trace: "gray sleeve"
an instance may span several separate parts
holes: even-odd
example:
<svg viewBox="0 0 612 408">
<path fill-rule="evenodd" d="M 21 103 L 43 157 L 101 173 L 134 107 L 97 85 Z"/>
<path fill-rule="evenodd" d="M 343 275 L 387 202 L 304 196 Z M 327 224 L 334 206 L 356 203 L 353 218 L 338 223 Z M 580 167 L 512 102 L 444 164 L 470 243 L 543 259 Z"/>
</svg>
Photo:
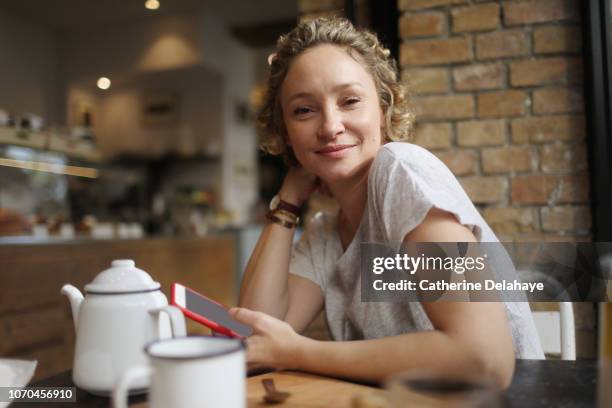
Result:
<svg viewBox="0 0 612 408">
<path fill-rule="evenodd" d="M 375 209 L 379 227 L 384 229 L 385 240 L 390 243 L 400 243 L 408 233 L 422 223 L 433 203 L 419 185 L 420 181 L 408 165 L 394 156 L 393 152 L 383 149 L 373 164 L 370 183 L 371 203 Z"/>
<path fill-rule="evenodd" d="M 395 144 L 387 148 L 383 148 L 373 164 L 371 192 L 379 223 L 385 229 L 385 237 L 389 242 L 400 243 L 408 233 L 422 223 L 431 208 L 435 207 L 453 214 L 459 222 L 472 230 L 479 240 L 481 233 L 480 217 L 476 217 L 477 211 L 450 170 L 437 158 L 423 149 Z"/>
<path fill-rule="evenodd" d="M 317 241 L 314 237 L 315 235 L 313 230 L 314 226 L 302 234 L 297 243 L 293 246 L 290 260 L 289 271 L 292 274 L 309 280 L 317 284 L 323 291 L 324 287 L 324 282 L 317 270 L 314 262 L 316 253 Z"/>
</svg>

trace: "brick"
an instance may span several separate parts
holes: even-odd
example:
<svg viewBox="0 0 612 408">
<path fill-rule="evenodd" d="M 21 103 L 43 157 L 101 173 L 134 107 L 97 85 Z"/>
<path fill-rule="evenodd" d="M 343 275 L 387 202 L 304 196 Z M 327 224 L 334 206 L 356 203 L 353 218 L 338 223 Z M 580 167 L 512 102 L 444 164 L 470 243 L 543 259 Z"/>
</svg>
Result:
<svg viewBox="0 0 612 408">
<path fill-rule="evenodd" d="M 529 96 L 527 92 L 516 90 L 509 90 L 507 91 L 498 91 L 482 93 L 478 94 L 478 115 L 481 117 L 501 117 L 520 116 L 525 114 L 529 103 Z"/>
<path fill-rule="evenodd" d="M 489 30 L 497 28 L 500 20 L 500 5 L 493 3 L 466 7 L 455 8 L 451 10 L 452 22 L 452 28 L 454 33 L 478 31 Z"/>
<path fill-rule="evenodd" d="M 467 2 L 467 0 L 399 0 L 398 8 L 402 11 L 415 10 L 425 9 L 430 8 L 447 5 L 452 5 L 463 4 Z"/>
<path fill-rule="evenodd" d="M 576 204 L 581 203 L 589 203 L 590 181 L 587 174 L 579 175 L 561 176 L 560 186 L 557 192 L 552 198 L 553 202 L 558 203 L 572 203 Z"/>
<path fill-rule="evenodd" d="M 414 102 L 416 107 L 417 115 L 420 119 L 455 119 L 470 118 L 474 116 L 475 108 L 474 99 L 472 95 L 450 95 L 448 96 L 435 96 L 414 98 Z"/>
<path fill-rule="evenodd" d="M 593 242 L 592 236 L 587 232 L 589 231 L 585 231 L 581 233 L 579 232 L 574 234 L 565 232 L 549 233 L 545 233 L 543 239 L 547 242 Z"/>
<path fill-rule="evenodd" d="M 503 147 L 499 148 L 487 148 L 482 150 L 482 164 L 483 172 L 488 173 L 495 173 L 516 172 L 527 171 L 531 170 L 533 161 L 535 160 L 535 155 L 529 147 Z"/>
<path fill-rule="evenodd" d="M 510 66 L 510 81 L 512 86 L 530 86 L 560 83 L 568 83 L 573 84 L 578 83 L 582 83 L 583 76 L 581 58 L 574 58 L 555 57 L 551 58 L 545 58 L 525 60 L 512 63 Z"/>
<path fill-rule="evenodd" d="M 591 218 L 589 206 L 562 206 L 560 207 L 542 208 L 541 211 L 542 227 L 544 231 L 580 231 L 587 232 L 591 227 Z"/>
<path fill-rule="evenodd" d="M 446 27 L 445 23 L 446 17 L 442 12 L 431 12 L 429 13 L 407 14 L 401 17 L 399 21 L 399 26 L 400 38 L 411 38 L 437 36 L 446 33 Z"/>
<path fill-rule="evenodd" d="M 478 156 L 476 152 L 474 151 L 462 149 L 454 149 L 445 151 L 435 152 L 435 155 L 452 171 L 454 175 L 459 176 L 470 175 L 475 173 L 477 169 Z"/>
<path fill-rule="evenodd" d="M 504 120 L 481 120 L 479 121 L 475 121 L 459 122 L 457 125 L 457 142 L 459 146 L 493 146 L 503 144 L 505 140 L 505 124 Z"/>
<path fill-rule="evenodd" d="M 458 91 L 465 91 L 487 89 L 495 89 L 499 88 L 503 85 L 505 74 L 504 65 L 500 63 L 496 63 L 494 64 L 476 64 L 460 67 L 453 69 L 453 77 L 454 89 Z"/>
<path fill-rule="evenodd" d="M 587 232 L 581 233 L 571 233 L 559 231 L 557 232 L 545 232 L 524 234 L 517 236 L 515 242 L 519 243 L 534 242 L 592 242 L 592 239 Z M 532 258 L 523 258 L 523 262 L 532 262 Z M 533 249 L 530 253 L 537 253 Z"/>
<path fill-rule="evenodd" d="M 325 11 L 341 9 L 345 7 L 344 0 L 299 0 L 298 5 L 298 9 L 303 13 L 307 13 L 321 11 Z"/>
<path fill-rule="evenodd" d="M 522 30 L 513 30 L 511 31 L 501 31 L 478 35 L 476 39 L 476 56 L 480 60 L 522 56 L 527 55 L 529 51 L 528 44 L 528 36 L 526 32 Z"/>
<path fill-rule="evenodd" d="M 507 181 L 505 177 L 488 177 L 472 176 L 458 179 L 472 201 L 477 204 L 489 204 L 501 202 L 505 200 L 507 192 Z"/>
<path fill-rule="evenodd" d="M 539 213 L 537 209 L 531 208 L 513 208 L 507 207 L 505 208 L 486 208 L 483 212 L 483 216 L 496 234 L 507 235 L 513 235 L 521 233 L 527 233 L 539 231 Z"/>
<path fill-rule="evenodd" d="M 400 54 L 401 66 L 407 66 L 431 65 L 442 64 L 471 61 L 472 57 L 471 42 L 469 38 L 455 38 L 451 39 L 431 40 L 421 40 L 402 43 Z"/>
<path fill-rule="evenodd" d="M 542 171 L 546 173 L 552 173 L 563 174 L 581 172 L 588 169 L 586 146 L 581 143 L 572 145 L 566 144 L 550 144 L 542 146 L 540 152 L 540 166 Z"/>
<path fill-rule="evenodd" d="M 538 23 L 550 21 L 557 21 L 569 19 L 579 19 L 579 13 L 578 2 L 571 0 L 546 0 L 516 1 L 507 1 L 503 3 L 503 9 L 504 21 L 507 26 L 526 24 Z"/>
<path fill-rule="evenodd" d="M 402 74 L 402 80 L 408 87 L 411 91 L 419 94 L 442 93 L 448 92 L 450 80 L 448 70 L 445 68 L 416 68 L 412 69 L 404 70 Z"/>
<path fill-rule="evenodd" d="M 557 176 L 537 175 L 527 175 L 529 176 L 514 177 L 511 181 L 511 198 L 513 204 L 547 204 L 553 191 L 559 187 L 559 179 Z"/>
<path fill-rule="evenodd" d="M 452 131 L 450 123 L 417 123 L 415 131 L 415 138 L 414 143 L 419 145 L 428 149 L 434 149 L 449 148 L 452 143 Z"/>
<path fill-rule="evenodd" d="M 513 178 L 511 184 L 511 194 L 512 202 L 516 204 L 546 204 L 550 205 L 559 204 L 581 204 L 588 203 L 589 199 L 589 182 L 587 174 L 559 176 L 538 174 L 518 177 Z"/>
<path fill-rule="evenodd" d="M 561 88 L 553 88 L 539 89 L 533 92 L 533 112 L 537 114 L 566 113 L 567 112 L 582 112 L 584 109 L 583 90 L 581 89 L 559 87 Z"/>
<path fill-rule="evenodd" d="M 512 203 L 517 204 L 547 204 L 552 192 L 559 186 L 558 177 L 539 174 L 533 174 L 533 175 L 518 177 L 513 177 L 511 185 L 511 191 Z"/>
<path fill-rule="evenodd" d="M 568 53 L 579 52 L 582 47 L 582 40 L 581 31 L 578 27 L 568 26 L 546 26 L 544 27 L 536 28 L 533 33 L 534 52 L 538 54 L 561 53 Z"/>
<path fill-rule="evenodd" d="M 585 138 L 586 130 L 585 118 L 581 116 L 555 115 L 556 116 L 534 117 L 529 117 L 512 120 L 511 125 L 512 141 L 515 143 L 544 143 L 558 140 L 562 141 L 579 140 Z"/>
</svg>

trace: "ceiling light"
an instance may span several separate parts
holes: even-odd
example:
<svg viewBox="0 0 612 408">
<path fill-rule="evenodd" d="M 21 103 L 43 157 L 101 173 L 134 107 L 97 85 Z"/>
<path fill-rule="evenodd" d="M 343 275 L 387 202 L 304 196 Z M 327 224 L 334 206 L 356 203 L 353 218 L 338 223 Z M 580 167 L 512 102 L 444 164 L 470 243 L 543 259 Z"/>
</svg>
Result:
<svg viewBox="0 0 612 408">
<path fill-rule="evenodd" d="M 111 85 L 111 81 L 109 78 L 105 77 L 100 77 L 97 82 L 98 89 L 99 88 L 105 90 L 109 88 Z"/>
<path fill-rule="evenodd" d="M 160 2 L 157 0 L 146 0 L 144 5 L 146 6 L 144 7 L 150 10 L 157 10 L 160 6 Z"/>
</svg>

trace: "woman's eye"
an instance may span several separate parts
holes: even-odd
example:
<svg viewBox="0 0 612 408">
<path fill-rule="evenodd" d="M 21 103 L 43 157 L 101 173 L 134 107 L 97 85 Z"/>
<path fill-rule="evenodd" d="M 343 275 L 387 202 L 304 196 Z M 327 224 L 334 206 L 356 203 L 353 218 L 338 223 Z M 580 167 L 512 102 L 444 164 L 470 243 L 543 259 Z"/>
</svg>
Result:
<svg viewBox="0 0 612 408">
<path fill-rule="evenodd" d="M 352 98 L 347 98 L 345 101 L 345 105 L 354 105 L 359 102 L 360 102 L 360 99 L 356 97 L 350 97 Z"/>
<path fill-rule="evenodd" d="M 313 111 L 309 108 L 305 107 L 300 107 L 295 109 L 294 110 L 294 114 L 297 115 L 304 115 L 309 113 Z"/>
</svg>

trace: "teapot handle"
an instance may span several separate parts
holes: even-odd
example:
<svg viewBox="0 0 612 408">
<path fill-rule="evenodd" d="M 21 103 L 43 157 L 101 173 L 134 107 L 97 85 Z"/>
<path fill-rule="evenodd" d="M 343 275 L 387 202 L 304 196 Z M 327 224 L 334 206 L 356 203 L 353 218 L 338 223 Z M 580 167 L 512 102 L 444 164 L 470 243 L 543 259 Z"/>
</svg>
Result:
<svg viewBox="0 0 612 408">
<path fill-rule="evenodd" d="M 161 308 L 151 310 L 150 313 L 158 315 L 158 317 L 160 313 L 166 313 L 170 320 L 172 333 L 172 337 L 182 337 L 186 336 L 186 329 L 185 320 L 183 314 L 180 309 L 172 305 L 168 305 Z M 159 323 L 159 316 L 158 320 Z"/>
<path fill-rule="evenodd" d="M 133 381 L 143 377 L 148 377 L 152 375 L 152 366 L 137 366 L 129 369 L 123 373 L 118 381 L 116 382 L 112 392 L 113 408 L 128 408 L 127 401 L 130 385 Z"/>
</svg>

